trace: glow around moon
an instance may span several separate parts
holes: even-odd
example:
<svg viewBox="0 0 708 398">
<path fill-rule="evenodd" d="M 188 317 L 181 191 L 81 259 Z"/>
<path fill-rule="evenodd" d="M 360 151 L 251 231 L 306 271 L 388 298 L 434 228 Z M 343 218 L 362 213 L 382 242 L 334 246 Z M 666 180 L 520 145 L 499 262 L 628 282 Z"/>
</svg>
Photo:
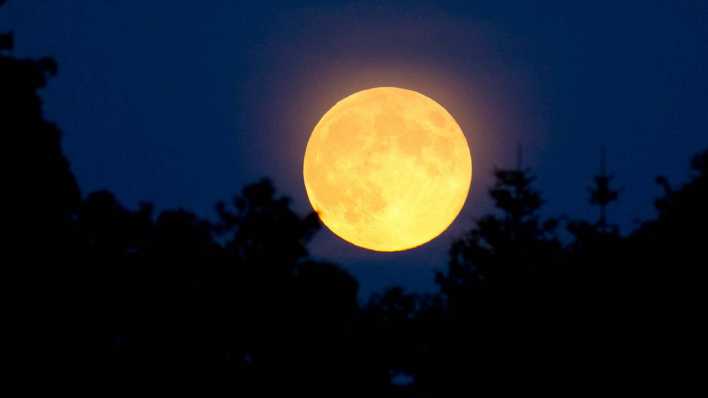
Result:
<svg viewBox="0 0 708 398">
<path fill-rule="evenodd" d="M 434 100 L 414 91 L 391 87 L 379 87 L 358 92 L 341 100 L 325 114 L 313 130 L 307 145 L 304 161 L 304 182 L 310 202 L 324 224 L 339 237 L 357 246 L 376 251 L 401 251 L 419 246 L 437 237 L 453 222 L 465 203 L 471 183 L 472 169 L 470 150 L 461 128 L 450 114 Z"/>
</svg>

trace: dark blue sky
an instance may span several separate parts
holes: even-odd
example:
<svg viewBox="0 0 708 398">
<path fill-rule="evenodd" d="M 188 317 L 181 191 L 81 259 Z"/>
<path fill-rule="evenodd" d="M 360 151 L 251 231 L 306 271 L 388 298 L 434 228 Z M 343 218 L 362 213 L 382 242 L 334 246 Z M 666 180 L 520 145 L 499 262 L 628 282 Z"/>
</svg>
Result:
<svg viewBox="0 0 708 398">
<path fill-rule="evenodd" d="M 534 167 L 549 213 L 594 216 L 587 204 L 587 186 L 598 167 L 601 145 L 607 145 L 609 164 L 623 190 L 621 202 L 610 211 L 610 218 L 629 229 L 635 220 L 652 216 L 652 202 L 659 192 L 652 180 L 660 173 L 677 182 L 687 178 L 689 156 L 708 145 L 708 4 L 701 0 L 571 2 L 567 1 L 341 2 L 330 1 L 290 2 L 76 0 L 72 1 L 12 0 L 0 13 L 0 31 L 11 29 L 16 33 L 16 53 L 23 56 L 53 55 L 60 63 L 60 73 L 45 92 L 46 114 L 64 129 L 64 146 L 84 192 L 108 187 L 129 206 L 148 199 L 160 208 L 185 207 L 211 217 L 214 202 L 229 198 L 246 183 L 269 175 L 302 213 L 308 210 L 301 174 L 302 157 L 309 132 L 322 114 L 339 99 L 361 89 L 384 85 L 406 87 L 431 96 L 451 111 L 463 128 L 472 147 L 475 177 L 467 206 L 450 230 L 426 247 L 399 254 L 370 253 L 344 243 L 324 229 L 312 246 L 313 254 L 339 262 L 360 278 L 364 294 L 388 285 L 401 284 L 415 290 L 432 290 L 432 270 L 444 266 L 450 240 L 471 225 L 473 218 L 490 207 L 486 194 L 493 166 L 513 165 L 517 143 L 523 143 L 525 164 Z"/>
</svg>

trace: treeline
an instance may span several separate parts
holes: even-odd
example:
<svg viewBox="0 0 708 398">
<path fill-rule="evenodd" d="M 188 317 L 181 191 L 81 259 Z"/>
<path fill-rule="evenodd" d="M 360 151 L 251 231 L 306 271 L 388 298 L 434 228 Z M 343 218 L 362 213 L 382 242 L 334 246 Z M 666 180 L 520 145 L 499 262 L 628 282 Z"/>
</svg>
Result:
<svg viewBox="0 0 708 398">
<path fill-rule="evenodd" d="M 7 176 L 3 191 L 9 228 L 4 266 L 18 274 L 3 283 L 20 331 L 18 339 L 9 342 L 21 351 L 15 367 L 29 371 L 28 386 L 86 390 L 97 396 L 136 393 L 262 396 L 279 393 L 337 396 L 430 397 L 471 395 L 489 389 L 500 393 L 508 389 L 527 391 L 538 385 L 574 394 L 594 389 L 605 392 L 661 385 L 678 388 L 674 377 L 691 374 L 689 357 L 697 355 L 702 327 L 708 193 L 708 150 L 693 157 L 689 182 L 674 186 L 659 177 L 664 193 L 656 200 L 657 216 L 624 236 L 604 215 L 604 209 L 619 197 L 610 176 L 603 172 L 593 180 L 589 198 L 601 214 L 597 221 L 546 219 L 539 212 L 544 202 L 529 169 L 498 170 L 490 192 L 498 211 L 480 218 L 475 227 L 451 245 L 447 269 L 436 276 L 439 293 L 415 296 L 397 287 L 377 294 L 365 303 L 357 302 L 357 280 L 341 267 L 309 258 L 306 245 L 321 227 L 315 214 L 298 215 L 267 178 L 245 187 L 230 202 L 217 204 L 218 220 L 206 220 L 187 210 L 154 211 L 149 203 L 129 210 L 108 190 L 82 195 L 61 148 L 60 129 L 43 117 L 39 91 L 58 70 L 53 59 L 20 59 L 12 56 L 13 35 L 0 34 L 0 130 L 3 134 Z M 568 230 L 572 239 L 560 240 L 560 229 Z"/>
</svg>

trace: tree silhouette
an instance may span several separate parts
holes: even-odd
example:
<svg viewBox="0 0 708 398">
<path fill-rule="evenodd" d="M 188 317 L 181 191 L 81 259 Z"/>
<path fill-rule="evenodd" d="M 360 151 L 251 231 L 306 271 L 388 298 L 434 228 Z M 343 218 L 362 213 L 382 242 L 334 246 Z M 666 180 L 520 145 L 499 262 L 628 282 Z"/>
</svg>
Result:
<svg viewBox="0 0 708 398">
<path fill-rule="evenodd" d="M 61 133 L 56 125 L 44 119 L 41 99 L 37 92 L 45 86 L 48 79 L 57 73 L 57 64 L 52 58 L 30 59 L 19 59 L 11 56 L 13 41 L 12 34 L 4 34 L 0 39 L 0 85 L 2 89 L 0 96 L 0 121 L 6 142 L 4 156 L 16 167 L 8 172 L 10 178 L 7 184 L 14 188 L 8 198 L 13 209 L 9 217 L 19 227 L 14 236 L 33 236 L 56 251 L 65 249 L 67 225 L 79 205 L 80 197 L 78 186 L 61 149 Z"/>
<path fill-rule="evenodd" d="M 644 361 L 647 368 L 653 365 L 652 374 L 660 373 L 666 379 L 686 380 L 697 376 L 691 357 L 699 350 L 705 335 L 705 327 L 699 315 L 703 310 L 706 274 L 704 265 L 708 256 L 705 248 L 708 217 L 708 149 L 694 156 L 691 162 L 692 175 L 689 181 L 677 187 L 671 187 L 667 179 L 660 177 L 656 180 L 664 189 L 663 195 L 655 202 L 658 213 L 657 218 L 645 222 L 627 238 L 627 272 L 617 277 L 632 289 L 625 300 L 631 311 L 623 323 L 631 337 L 631 352 Z M 647 352 L 644 348 L 650 343 L 653 348 Z"/>
<path fill-rule="evenodd" d="M 608 222 L 606 211 L 608 206 L 619 199 L 619 191 L 612 188 L 611 184 L 613 177 L 607 172 L 605 150 L 603 147 L 600 171 L 593 179 L 593 185 L 589 188 L 590 194 L 589 201 L 591 205 L 599 207 L 599 216 L 596 222 L 590 222 L 582 220 L 572 220 L 568 223 L 567 228 L 574 238 L 567 249 L 572 257 L 573 268 L 572 273 L 567 275 L 575 289 L 576 297 L 579 293 L 591 297 L 589 292 L 603 285 L 608 289 L 606 274 L 607 270 L 598 265 L 618 260 L 617 255 L 623 251 L 622 242 L 618 226 Z M 594 297 L 592 306 L 604 299 L 598 297 Z"/>
<path fill-rule="evenodd" d="M 708 150 L 698 153 L 691 162 L 691 180 L 673 187 L 665 177 L 656 179 L 664 193 L 655 202 L 658 215 L 624 236 L 606 217 L 606 207 L 619 197 L 604 166 L 591 187 L 590 204 L 601 207 L 598 221 L 573 220 L 566 225 L 572 236 L 566 242 L 557 235 L 558 220 L 541 216 L 543 200 L 530 169 L 498 169 L 490 193 L 498 211 L 480 217 L 473 228 L 451 245 L 446 271 L 435 274 L 440 293 L 418 296 L 395 286 L 358 303 L 358 280 L 338 265 L 310 257 L 306 246 L 321 227 L 316 214 L 298 215 L 267 178 L 247 185 L 227 204 L 217 203 L 218 220 L 211 221 L 182 208 L 157 212 L 149 202 L 130 210 L 109 190 L 82 195 L 61 147 L 61 130 L 44 118 L 40 91 L 58 70 L 51 58 L 21 59 L 12 56 L 13 35 L 4 33 L 0 37 L 0 128 L 5 138 L 7 216 L 10 236 L 6 267 L 23 273 L 5 280 L 21 331 L 8 341 L 23 352 L 15 367 L 33 369 L 32 382 L 90 390 L 93 395 L 126 395 L 148 390 L 158 394 L 233 395 L 301 394 L 316 396 L 440 397 L 479 393 L 487 386 L 497 392 L 505 386 L 560 385 L 575 382 L 575 388 L 603 387 L 616 380 L 631 385 L 670 377 L 666 363 L 686 374 L 696 373 L 680 355 L 694 356 L 705 332 L 702 323 L 706 225 L 708 221 Z M 626 369 L 641 373 L 634 379 Z"/>
<path fill-rule="evenodd" d="M 317 216 L 313 212 L 301 220 L 290 208 L 290 200 L 286 197 L 276 197 L 274 187 L 269 180 L 265 179 L 253 184 L 246 186 L 241 194 L 233 199 L 233 211 L 229 210 L 223 202 L 216 205 L 221 220 L 216 229 L 221 233 L 231 235 L 225 245 L 226 250 L 244 264 L 264 264 L 264 270 L 268 265 L 286 267 L 278 272 L 291 272 L 294 266 L 307 255 L 306 244 L 319 229 L 320 225 Z"/>
<path fill-rule="evenodd" d="M 594 177 L 594 184 L 590 189 L 590 202 L 600 208 L 600 215 L 598 221 L 599 228 L 603 230 L 607 228 L 607 216 L 606 214 L 607 206 L 618 199 L 619 191 L 612 189 L 611 184 L 613 177 L 607 173 L 606 166 L 606 153 L 604 147 L 602 150 L 601 169 L 599 174 Z"/>
<path fill-rule="evenodd" d="M 543 220 L 539 212 L 543 202 L 540 193 L 533 188 L 534 178 L 528 169 L 495 170 L 496 181 L 489 192 L 499 212 L 481 217 L 475 227 L 452 245 L 447 273 L 438 273 L 437 281 L 446 300 L 449 322 L 444 341 L 438 343 L 436 348 L 446 364 L 425 377 L 430 385 L 445 386 L 449 393 L 462 388 L 469 388 L 470 377 L 475 384 L 489 382 L 493 376 L 500 376 L 505 365 L 502 358 L 513 358 L 514 366 L 521 368 L 516 372 L 506 369 L 508 378 L 532 372 L 533 366 L 525 362 L 536 356 L 539 345 L 551 350 L 548 344 L 554 334 L 548 321 L 558 297 L 558 275 L 564 260 L 563 248 L 556 235 L 557 221 L 551 218 Z"/>
<path fill-rule="evenodd" d="M 57 64 L 51 58 L 21 59 L 12 55 L 14 41 L 11 33 L 0 35 L 0 130 L 3 135 L 3 156 L 6 161 L 3 184 L 6 236 L 5 267 L 10 272 L 5 287 L 14 304 L 11 306 L 12 324 L 19 329 L 11 341 L 22 354 L 15 365 L 19 367 L 51 363 L 68 346 L 63 343 L 72 334 L 56 326 L 64 323 L 68 301 L 66 292 L 70 286 L 63 286 L 60 269 L 62 260 L 76 252 L 77 246 L 74 219 L 80 203 L 79 189 L 61 148 L 61 133 L 55 125 L 44 118 L 42 104 L 38 92 L 57 71 Z"/>
<path fill-rule="evenodd" d="M 465 308 L 459 311 L 466 312 L 467 293 L 479 288 L 487 288 L 493 285 L 497 288 L 519 292 L 532 285 L 531 281 L 544 272 L 544 267 L 549 267 L 560 249 L 560 244 L 555 234 L 558 220 L 552 219 L 542 220 L 539 214 L 539 210 L 543 202 L 539 193 L 532 188 L 533 178 L 528 170 L 515 169 L 509 170 L 501 170 L 495 172 L 497 181 L 490 190 L 490 194 L 501 214 L 484 216 L 477 221 L 477 226 L 452 245 L 447 273 L 438 273 L 437 280 L 443 293 L 447 296 L 453 311 L 455 306 L 461 305 Z"/>
</svg>

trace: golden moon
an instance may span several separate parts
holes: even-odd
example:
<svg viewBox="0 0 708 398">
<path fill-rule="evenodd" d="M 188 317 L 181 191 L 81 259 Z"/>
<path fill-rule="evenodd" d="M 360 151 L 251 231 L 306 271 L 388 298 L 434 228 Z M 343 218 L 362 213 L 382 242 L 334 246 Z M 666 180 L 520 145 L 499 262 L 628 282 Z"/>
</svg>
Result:
<svg viewBox="0 0 708 398">
<path fill-rule="evenodd" d="M 326 227 L 343 239 L 357 246 L 376 251 L 387 252 L 407 250 L 427 243 L 442 233 L 455 219 L 464 205 L 470 188 L 472 176 L 472 162 L 468 143 L 459 125 L 446 109 L 432 99 L 414 91 L 392 87 L 379 87 L 361 91 L 344 98 L 327 111 L 315 127 L 307 144 L 304 160 L 304 183 L 310 203 Z"/>
</svg>

